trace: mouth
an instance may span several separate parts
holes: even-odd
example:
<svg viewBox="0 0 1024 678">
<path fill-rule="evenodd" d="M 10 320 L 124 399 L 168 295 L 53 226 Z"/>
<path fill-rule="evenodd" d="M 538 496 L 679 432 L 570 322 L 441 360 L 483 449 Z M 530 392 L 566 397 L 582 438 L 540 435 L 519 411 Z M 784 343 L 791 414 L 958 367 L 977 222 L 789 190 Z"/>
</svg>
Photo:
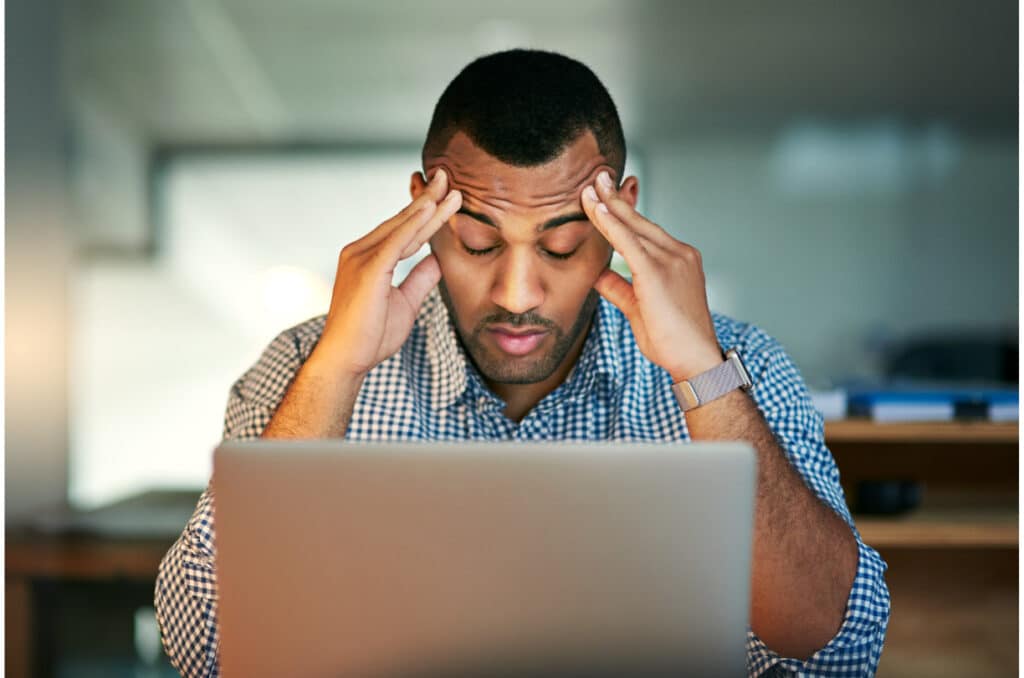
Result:
<svg viewBox="0 0 1024 678">
<path fill-rule="evenodd" d="M 494 326 L 487 330 L 502 351 L 512 356 L 524 356 L 537 349 L 550 332 L 544 328 L 526 328 L 518 327 L 514 328 L 498 326 Z"/>
</svg>

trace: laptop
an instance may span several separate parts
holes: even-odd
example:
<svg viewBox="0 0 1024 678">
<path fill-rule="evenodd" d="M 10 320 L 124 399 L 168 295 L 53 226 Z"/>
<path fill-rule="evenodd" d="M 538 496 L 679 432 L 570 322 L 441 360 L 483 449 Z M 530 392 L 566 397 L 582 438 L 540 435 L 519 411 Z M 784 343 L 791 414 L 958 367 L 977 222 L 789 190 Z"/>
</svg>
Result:
<svg viewBox="0 0 1024 678">
<path fill-rule="evenodd" d="M 745 443 L 352 443 L 344 441 L 274 441 L 224 442 L 214 453 L 214 477 L 221 667 L 224 676 L 488 677 L 745 676 L 755 473 L 755 452 Z"/>
</svg>

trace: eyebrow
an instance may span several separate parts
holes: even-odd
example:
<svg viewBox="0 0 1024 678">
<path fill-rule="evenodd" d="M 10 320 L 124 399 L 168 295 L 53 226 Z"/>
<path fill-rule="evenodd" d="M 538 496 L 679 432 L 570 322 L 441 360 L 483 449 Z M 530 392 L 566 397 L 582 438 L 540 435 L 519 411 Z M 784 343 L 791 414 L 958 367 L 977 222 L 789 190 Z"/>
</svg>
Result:
<svg viewBox="0 0 1024 678">
<path fill-rule="evenodd" d="M 590 220 L 582 211 L 555 217 L 545 222 L 539 227 L 538 231 L 544 231 L 558 227 L 567 223 Z M 457 213 L 464 214 L 482 223 L 500 230 L 500 228 L 491 218 L 484 214 L 478 213 L 464 207 L 459 209 Z"/>
</svg>

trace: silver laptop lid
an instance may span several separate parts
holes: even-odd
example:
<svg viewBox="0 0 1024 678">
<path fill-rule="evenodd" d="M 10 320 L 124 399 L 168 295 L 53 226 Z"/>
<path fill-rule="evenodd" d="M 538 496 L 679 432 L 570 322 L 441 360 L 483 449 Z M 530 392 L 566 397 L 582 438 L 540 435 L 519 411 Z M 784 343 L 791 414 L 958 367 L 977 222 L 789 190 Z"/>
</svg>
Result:
<svg viewBox="0 0 1024 678">
<path fill-rule="evenodd" d="M 755 465 L 754 451 L 746 444 L 464 443 L 351 444 L 340 441 L 257 441 L 224 443 L 215 453 L 214 486 L 222 670 L 226 676 L 287 675 L 424 676 L 475 675 L 744 675 L 748 616 Z"/>
</svg>

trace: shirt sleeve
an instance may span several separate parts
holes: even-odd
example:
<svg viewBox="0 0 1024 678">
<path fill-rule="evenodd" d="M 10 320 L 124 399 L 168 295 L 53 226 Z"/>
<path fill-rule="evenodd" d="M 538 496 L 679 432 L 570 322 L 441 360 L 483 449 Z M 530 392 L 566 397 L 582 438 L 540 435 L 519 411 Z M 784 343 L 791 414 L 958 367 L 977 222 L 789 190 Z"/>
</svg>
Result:
<svg viewBox="0 0 1024 678">
<path fill-rule="evenodd" d="M 748 671 L 750 676 L 872 676 L 876 672 L 889 619 L 890 599 L 884 576 L 887 565 L 875 550 L 864 544 L 847 507 L 834 458 L 825 444 L 823 418 L 815 408 L 799 371 L 779 344 L 758 330 L 750 335 L 746 346 L 741 348 L 754 382 L 753 396 L 770 427 L 782 445 L 789 460 L 813 492 L 847 522 L 856 538 L 858 547 L 858 566 L 848 599 L 843 621 L 835 636 L 806 661 L 782 657 L 770 649 L 753 631 L 748 629 L 747 642 Z"/>
<path fill-rule="evenodd" d="M 211 483 L 201 495 L 194 513 L 178 540 L 174 543 L 160 563 L 154 595 L 156 614 L 164 648 L 173 666 L 184 676 L 191 678 L 219 676 L 218 590 L 215 563 L 214 495 Z M 303 348 L 293 334 L 286 332 L 278 336 L 266 349 L 257 363 L 231 387 L 224 422 L 224 439 L 246 440 L 258 438 L 268 423 L 303 361 Z"/>
</svg>

